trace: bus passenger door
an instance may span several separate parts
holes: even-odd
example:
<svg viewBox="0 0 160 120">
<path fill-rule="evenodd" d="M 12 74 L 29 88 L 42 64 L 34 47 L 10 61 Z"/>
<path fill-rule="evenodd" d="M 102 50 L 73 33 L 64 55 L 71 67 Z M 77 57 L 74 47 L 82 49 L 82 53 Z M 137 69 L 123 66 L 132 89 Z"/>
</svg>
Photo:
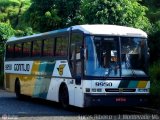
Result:
<svg viewBox="0 0 160 120">
<path fill-rule="evenodd" d="M 74 46 L 74 52 L 73 50 L 74 56 L 73 54 L 74 60 L 72 62 L 73 67 L 73 71 L 75 82 L 75 94 L 74 96 L 75 106 L 77 106 L 81 107 L 83 104 L 83 95 L 81 82 L 82 72 L 82 64 L 81 53 L 82 55 L 81 49 L 81 45 L 80 43 L 76 43 Z"/>
</svg>

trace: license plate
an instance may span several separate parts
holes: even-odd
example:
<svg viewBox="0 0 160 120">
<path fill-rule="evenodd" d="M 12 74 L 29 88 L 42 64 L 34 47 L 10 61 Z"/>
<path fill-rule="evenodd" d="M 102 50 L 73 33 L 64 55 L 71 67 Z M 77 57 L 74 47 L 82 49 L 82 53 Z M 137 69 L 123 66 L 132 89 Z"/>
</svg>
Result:
<svg viewBox="0 0 160 120">
<path fill-rule="evenodd" d="M 116 102 L 126 102 L 128 100 L 124 97 L 117 97 L 116 100 Z"/>
</svg>

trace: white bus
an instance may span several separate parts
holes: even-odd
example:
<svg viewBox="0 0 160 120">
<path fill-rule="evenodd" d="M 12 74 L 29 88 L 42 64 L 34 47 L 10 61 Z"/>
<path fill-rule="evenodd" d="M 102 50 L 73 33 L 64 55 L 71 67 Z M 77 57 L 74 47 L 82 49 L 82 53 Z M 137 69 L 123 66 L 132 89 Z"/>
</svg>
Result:
<svg viewBox="0 0 160 120">
<path fill-rule="evenodd" d="M 6 43 L 6 51 L 4 67 L 5 75 L 5 89 L 16 93 L 17 98 L 21 98 L 23 94 L 35 98 L 40 98 L 57 102 L 60 102 L 65 108 L 69 105 L 80 107 L 99 106 L 122 106 L 145 105 L 148 100 L 150 85 L 150 81 L 148 80 L 147 41 L 147 34 L 141 30 L 133 28 L 114 25 L 78 25 L 67 28 L 44 33 L 23 37 L 8 40 Z"/>
</svg>

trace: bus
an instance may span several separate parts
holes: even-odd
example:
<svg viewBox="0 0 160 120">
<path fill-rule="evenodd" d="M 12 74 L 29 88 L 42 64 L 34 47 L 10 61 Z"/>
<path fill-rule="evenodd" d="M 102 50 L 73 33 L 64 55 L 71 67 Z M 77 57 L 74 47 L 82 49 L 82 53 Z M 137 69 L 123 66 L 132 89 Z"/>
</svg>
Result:
<svg viewBox="0 0 160 120">
<path fill-rule="evenodd" d="M 77 25 L 62 29 L 54 30 L 49 32 L 41 33 L 23 37 L 10 39 L 6 43 L 6 49 L 4 66 L 5 76 L 5 89 L 8 91 L 15 92 L 17 97 L 20 98 L 24 95 L 34 98 L 40 98 L 61 103 L 63 107 L 74 106 L 84 108 L 82 107 L 103 106 L 131 106 L 146 105 L 149 96 L 150 82 L 148 78 L 148 57 L 147 34 L 143 31 L 139 29 L 124 26 L 97 24 L 91 25 L 85 24 L 87 25 Z"/>
</svg>

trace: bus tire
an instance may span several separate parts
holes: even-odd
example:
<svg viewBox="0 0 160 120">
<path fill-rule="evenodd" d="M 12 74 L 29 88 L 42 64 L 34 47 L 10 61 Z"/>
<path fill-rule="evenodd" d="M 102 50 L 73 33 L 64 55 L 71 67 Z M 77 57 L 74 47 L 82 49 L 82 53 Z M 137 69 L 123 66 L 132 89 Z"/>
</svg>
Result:
<svg viewBox="0 0 160 120">
<path fill-rule="evenodd" d="M 69 106 L 69 96 L 67 86 L 64 84 L 62 84 L 59 91 L 59 101 L 63 108 L 67 109 Z"/>
<path fill-rule="evenodd" d="M 21 88 L 20 81 L 17 79 L 16 78 L 15 85 L 15 91 L 17 99 L 22 99 Z"/>
</svg>

